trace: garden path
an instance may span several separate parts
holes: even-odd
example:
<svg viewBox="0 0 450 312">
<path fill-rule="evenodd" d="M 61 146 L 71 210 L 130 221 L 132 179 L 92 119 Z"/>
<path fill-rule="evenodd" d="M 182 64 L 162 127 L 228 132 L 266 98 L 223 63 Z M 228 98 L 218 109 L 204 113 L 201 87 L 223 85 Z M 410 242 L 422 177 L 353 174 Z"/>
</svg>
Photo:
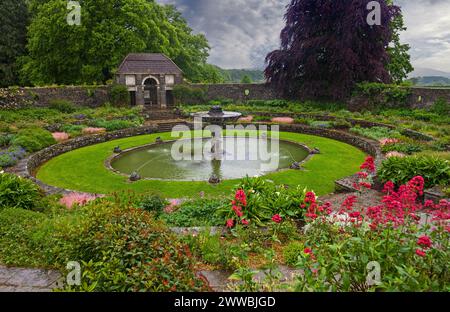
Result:
<svg viewBox="0 0 450 312">
<path fill-rule="evenodd" d="M 53 289 L 58 287 L 58 282 L 62 276 L 57 271 L 41 269 L 20 268 L 1 266 L 0 264 L 0 292 L 51 292 Z"/>
</svg>

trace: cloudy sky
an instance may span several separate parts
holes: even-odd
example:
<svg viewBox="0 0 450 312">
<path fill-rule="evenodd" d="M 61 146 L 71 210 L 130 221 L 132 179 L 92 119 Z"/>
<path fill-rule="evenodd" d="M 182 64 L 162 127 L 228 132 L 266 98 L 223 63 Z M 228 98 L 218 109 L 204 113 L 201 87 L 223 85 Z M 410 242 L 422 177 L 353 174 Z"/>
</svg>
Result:
<svg viewBox="0 0 450 312">
<path fill-rule="evenodd" d="M 210 62 L 225 68 L 249 68 L 262 67 L 265 55 L 279 46 L 279 34 L 283 26 L 283 16 L 285 12 L 285 7 L 291 0 L 158 0 L 159 2 L 175 4 L 188 20 L 191 27 L 197 32 L 204 33 L 207 37 L 211 45 Z M 410 44 L 412 60 L 415 67 L 430 68 L 450 72 L 450 0 L 393 0 L 402 8 L 408 30 L 402 34 L 403 41 Z"/>
</svg>

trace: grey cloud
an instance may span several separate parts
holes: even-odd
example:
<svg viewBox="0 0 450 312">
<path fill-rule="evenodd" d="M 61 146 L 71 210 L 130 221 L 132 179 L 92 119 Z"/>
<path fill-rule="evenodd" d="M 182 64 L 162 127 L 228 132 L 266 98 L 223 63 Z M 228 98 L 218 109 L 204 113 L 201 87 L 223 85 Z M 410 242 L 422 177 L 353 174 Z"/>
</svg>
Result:
<svg viewBox="0 0 450 312">
<path fill-rule="evenodd" d="M 212 48 L 209 61 L 225 68 L 242 68 L 263 67 L 265 55 L 279 46 L 279 34 L 284 24 L 283 17 L 286 6 L 291 0 L 158 0 L 162 3 L 175 4 L 188 20 L 190 25 L 195 31 L 206 35 Z M 402 34 L 403 41 L 410 44 L 413 65 L 420 67 L 427 67 L 450 72 L 450 0 L 394 0 L 402 8 L 408 30 Z"/>
</svg>

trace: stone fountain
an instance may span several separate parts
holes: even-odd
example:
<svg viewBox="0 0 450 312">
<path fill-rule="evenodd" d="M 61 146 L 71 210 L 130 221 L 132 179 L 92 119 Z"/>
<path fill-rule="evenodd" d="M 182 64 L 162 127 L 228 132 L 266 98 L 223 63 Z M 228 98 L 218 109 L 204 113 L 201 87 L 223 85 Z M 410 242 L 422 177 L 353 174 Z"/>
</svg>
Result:
<svg viewBox="0 0 450 312">
<path fill-rule="evenodd" d="M 241 113 L 228 111 L 223 111 L 221 107 L 219 106 L 214 106 L 207 112 L 202 112 L 194 113 L 191 115 L 195 118 L 200 118 L 205 122 L 218 124 L 220 125 L 228 121 L 235 121 L 241 117 L 242 115 Z"/>
</svg>

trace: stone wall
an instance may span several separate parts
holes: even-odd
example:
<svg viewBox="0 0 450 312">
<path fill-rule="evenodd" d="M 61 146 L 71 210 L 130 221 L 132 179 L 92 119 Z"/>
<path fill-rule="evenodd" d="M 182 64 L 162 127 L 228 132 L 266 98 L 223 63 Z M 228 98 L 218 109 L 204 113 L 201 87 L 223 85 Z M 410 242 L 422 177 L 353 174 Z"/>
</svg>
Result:
<svg viewBox="0 0 450 312">
<path fill-rule="evenodd" d="M 437 99 L 442 98 L 446 100 L 450 104 L 450 88 L 418 88 L 414 87 L 410 89 L 411 93 L 409 96 L 407 101 L 409 106 L 413 108 L 430 108 Z"/>
<path fill-rule="evenodd" d="M 0 89 L 0 109 L 9 109 L 20 108 L 29 106 L 38 107 L 46 107 L 53 99 L 63 99 L 71 101 L 75 105 L 80 106 L 97 107 L 109 101 L 109 86 L 60 86 L 54 87 L 18 88 Z M 190 84 L 194 88 L 202 89 L 205 95 L 203 100 L 206 102 L 218 99 L 230 99 L 237 102 L 245 102 L 249 100 L 271 100 L 284 98 L 274 89 L 266 84 L 235 84 L 231 83 L 229 84 Z M 450 88 L 415 88 L 410 88 L 410 94 L 407 100 L 406 107 L 417 108 L 430 108 L 438 98 L 445 98 L 450 104 Z M 360 102 L 366 99 L 353 99 L 349 103 L 349 107 L 360 108 L 365 106 Z"/>
<path fill-rule="evenodd" d="M 208 101 L 219 99 L 231 99 L 238 102 L 244 102 L 250 100 L 267 100 L 282 99 L 283 97 L 273 88 L 270 85 L 261 83 L 246 84 L 232 83 L 226 84 L 192 84 L 191 86 L 195 88 L 200 88 L 204 90 L 205 94 L 205 100 Z"/>
<path fill-rule="evenodd" d="M 99 107 L 109 100 L 109 86 L 59 86 L 57 87 L 47 87 L 25 88 L 16 88 L 0 89 L 0 109 L 14 109 L 32 106 L 33 107 L 48 107 L 51 101 L 60 99 L 67 100 L 78 106 Z"/>
</svg>

